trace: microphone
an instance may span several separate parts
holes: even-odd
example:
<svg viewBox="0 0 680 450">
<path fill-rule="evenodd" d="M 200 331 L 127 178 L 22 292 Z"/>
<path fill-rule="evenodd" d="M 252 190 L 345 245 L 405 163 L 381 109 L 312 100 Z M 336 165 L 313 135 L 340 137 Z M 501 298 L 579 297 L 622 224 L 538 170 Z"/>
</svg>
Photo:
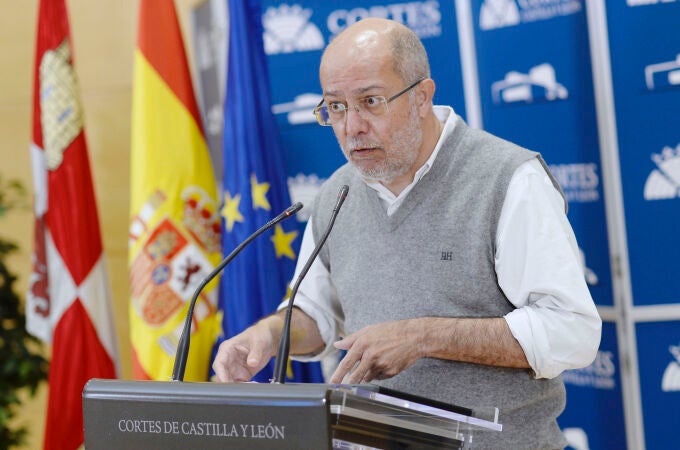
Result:
<svg viewBox="0 0 680 450">
<path fill-rule="evenodd" d="M 191 327 L 193 316 L 194 307 L 198 297 L 204 288 L 217 274 L 223 270 L 225 266 L 253 240 L 262 233 L 286 219 L 291 217 L 303 208 L 302 203 L 297 202 L 275 217 L 253 233 L 244 241 L 240 244 L 225 258 L 220 263 L 210 274 L 203 279 L 195 291 L 189 306 L 185 320 L 183 331 L 177 348 L 174 365 L 172 379 L 174 381 L 183 381 L 189 351 L 190 343 Z"/>
<path fill-rule="evenodd" d="M 293 286 L 287 308 L 276 357 L 274 376 L 271 382 L 285 384 L 285 371 L 290 349 L 290 328 L 291 324 L 294 299 L 302 280 L 306 275 L 327 239 L 332 229 L 339 211 L 346 198 L 349 188 L 347 185 L 343 185 L 338 193 L 338 197 L 325 232 L 321 239 L 317 244 Z"/>
</svg>

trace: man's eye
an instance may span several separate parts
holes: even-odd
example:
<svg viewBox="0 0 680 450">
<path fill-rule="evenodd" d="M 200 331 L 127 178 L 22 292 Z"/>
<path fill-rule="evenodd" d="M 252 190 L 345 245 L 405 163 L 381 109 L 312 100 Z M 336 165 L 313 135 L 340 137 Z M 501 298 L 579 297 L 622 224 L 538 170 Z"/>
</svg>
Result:
<svg viewBox="0 0 680 450">
<path fill-rule="evenodd" d="M 371 108 L 375 107 L 381 104 L 381 97 L 375 96 L 371 96 L 363 99 L 363 103 L 366 107 Z"/>
<path fill-rule="evenodd" d="M 339 113 L 345 110 L 345 106 L 341 103 L 330 103 L 328 106 L 328 110 L 332 113 Z"/>
</svg>

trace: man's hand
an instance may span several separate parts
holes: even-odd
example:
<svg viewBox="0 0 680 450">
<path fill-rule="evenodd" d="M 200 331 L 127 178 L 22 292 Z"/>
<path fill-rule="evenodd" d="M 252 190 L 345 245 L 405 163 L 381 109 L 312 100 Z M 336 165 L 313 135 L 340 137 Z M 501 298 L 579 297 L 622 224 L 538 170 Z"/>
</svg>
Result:
<svg viewBox="0 0 680 450">
<path fill-rule="evenodd" d="M 218 381 L 223 382 L 247 382 L 264 367 L 275 353 L 274 344 L 279 338 L 274 339 L 271 329 L 267 324 L 268 320 L 276 319 L 275 315 L 257 323 L 238 335 L 220 344 L 218 351 L 212 366 Z"/>
<path fill-rule="evenodd" d="M 334 344 L 336 348 L 347 350 L 347 354 L 340 363 L 330 380 L 331 383 L 345 383 L 350 384 L 366 382 L 373 380 L 391 378 L 415 363 L 422 355 L 421 334 L 412 320 L 399 321 L 380 323 L 366 327 L 348 336 Z"/>
<path fill-rule="evenodd" d="M 284 321 L 285 311 L 280 311 L 261 320 L 238 335 L 222 343 L 219 348 L 212 366 L 218 381 L 223 382 L 243 382 L 250 381 L 255 374 L 262 370 L 272 357 L 276 355 Z M 316 353 L 322 350 L 325 345 L 320 335 L 315 321 L 302 311 L 295 307 L 292 312 L 290 354 L 303 354 Z"/>
<path fill-rule="evenodd" d="M 513 336 L 504 318 L 443 318 L 425 317 L 413 319 L 382 323 L 368 326 L 350 335 L 335 344 L 336 348 L 348 351 L 331 378 L 330 383 L 360 383 L 393 377 L 413 364 L 420 358 L 427 357 L 502 367 L 531 368 L 520 344 Z"/>
</svg>

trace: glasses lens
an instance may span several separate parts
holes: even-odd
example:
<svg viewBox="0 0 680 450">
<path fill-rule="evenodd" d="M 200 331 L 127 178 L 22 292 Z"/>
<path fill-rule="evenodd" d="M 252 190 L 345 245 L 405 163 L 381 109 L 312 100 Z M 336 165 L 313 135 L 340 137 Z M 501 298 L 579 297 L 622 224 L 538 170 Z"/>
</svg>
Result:
<svg viewBox="0 0 680 450">
<path fill-rule="evenodd" d="M 359 101 L 360 110 L 364 112 L 368 113 L 373 116 L 379 116 L 385 114 L 388 110 L 388 104 L 386 98 L 383 96 L 370 96 L 365 98 L 364 98 Z"/>
<path fill-rule="evenodd" d="M 315 112 L 317 120 L 321 125 L 331 125 L 328 109 L 326 105 L 323 105 L 316 108 Z"/>
</svg>

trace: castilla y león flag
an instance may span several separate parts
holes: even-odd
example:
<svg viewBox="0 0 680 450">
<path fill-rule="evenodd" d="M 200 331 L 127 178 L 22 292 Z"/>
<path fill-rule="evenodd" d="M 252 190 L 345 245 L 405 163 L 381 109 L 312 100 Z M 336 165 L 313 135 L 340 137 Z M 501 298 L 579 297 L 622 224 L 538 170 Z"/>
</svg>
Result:
<svg viewBox="0 0 680 450">
<path fill-rule="evenodd" d="M 32 271 L 26 307 L 27 330 L 53 346 L 49 374 L 49 394 L 44 445 L 45 449 L 77 449 L 83 442 L 82 390 L 89 378 L 115 378 L 117 374 L 117 349 L 108 278 L 105 263 L 83 125 L 83 117 L 72 60 L 69 24 L 64 0 L 42 0 L 40 4 L 35 62 L 33 100 L 33 130 L 31 150 L 34 181 L 35 238 Z"/>
<path fill-rule="evenodd" d="M 130 262 L 131 303 L 129 310 L 131 339 L 133 350 L 133 377 L 139 379 L 170 380 L 177 344 L 180 337 L 188 305 L 196 288 L 220 261 L 221 222 L 217 200 L 217 190 L 207 146 L 202 129 L 173 0 L 140 0 L 137 48 L 134 55 L 133 111 L 132 115 Z M 220 330 L 221 314 L 217 314 L 215 281 L 207 286 L 198 298 L 194 312 L 190 351 L 185 376 L 186 381 L 205 381 L 208 376 L 212 347 Z"/>
</svg>

